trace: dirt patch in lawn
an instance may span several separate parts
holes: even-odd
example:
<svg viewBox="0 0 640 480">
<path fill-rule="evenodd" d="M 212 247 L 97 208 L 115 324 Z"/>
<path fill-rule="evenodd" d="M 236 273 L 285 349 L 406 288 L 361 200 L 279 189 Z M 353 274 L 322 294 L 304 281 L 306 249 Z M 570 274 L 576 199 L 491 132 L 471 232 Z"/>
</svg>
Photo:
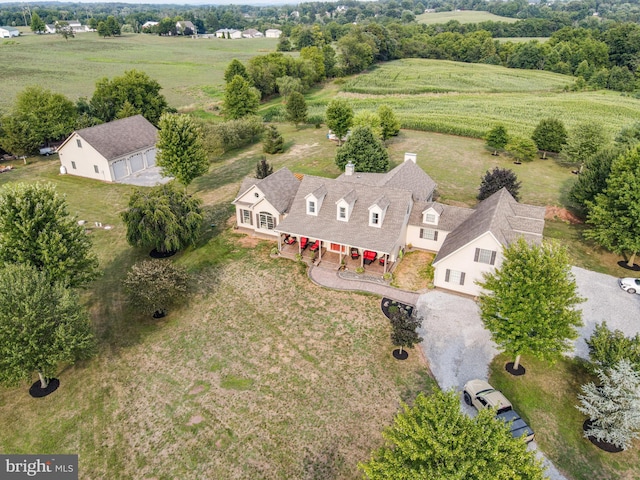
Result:
<svg viewBox="0 0 640 480">
<path fill-rule="evenodd" d="M 431 263 L 434 257 L 434 254 L 422 251 L 413 251 L 406 254 L 393 273 L 393 286 L 406 290 L 419 292 L 425 291 L 433 286 L 433 273 Z"/>
<path fill-rule="evenodd" d="M 552 220 L 559 220 L 571 223 L 572 224 L 582 224 L 583 221 L 566 209 L 561 207 L 555 206 L 546 206 L 545 219 Z"/>
</svg>

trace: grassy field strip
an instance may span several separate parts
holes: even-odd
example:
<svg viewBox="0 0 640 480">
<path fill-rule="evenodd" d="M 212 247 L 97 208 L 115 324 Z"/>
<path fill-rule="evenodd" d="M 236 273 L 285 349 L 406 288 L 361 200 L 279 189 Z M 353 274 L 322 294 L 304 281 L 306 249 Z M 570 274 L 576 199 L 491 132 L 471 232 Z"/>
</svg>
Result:
<svg viewBox="0 0 640 480">
<path fill-rule="evenodd" d="M 456 21 L 463 24 L 468 23 L 478 23 L 486 21 L 503 22 L 510 23 L 514 23 L 519 19 L 495 15 L 484 11 L 473 11 L 469 10 L 465 11 L 457 10 L 455 11 L 424 13 L 419 15 L 415 18 L 419 23 L 430 24 L 442 24 L 451 21 Z"/>
</svg>

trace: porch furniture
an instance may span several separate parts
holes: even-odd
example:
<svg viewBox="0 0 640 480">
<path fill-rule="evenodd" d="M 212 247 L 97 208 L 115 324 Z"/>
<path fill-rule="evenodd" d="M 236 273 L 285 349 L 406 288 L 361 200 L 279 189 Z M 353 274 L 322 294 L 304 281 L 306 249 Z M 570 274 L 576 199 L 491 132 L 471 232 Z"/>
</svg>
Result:
<svg viewBox="0 0 640 480">
<path fill-rule="evenodd" d="M 287 236 L 284 241 L 285 244 L 290 245 L 294 244 L 296 242 L 296 238 L 292 236 Z"/>
<path fill-rule="evenodd" d="M 377 256 L 376 252 L 367 250 L 366 249 L 363 253 L 364 264 L 368 265 L 372 263 L 376 258 Z"/>
<path fill-rule="evenodd" d="M 384 256 L 383 256 L 379 258 L 379 264 L 383 266 L 385 265 L 386 261 Z"/>
<path fill-rule="evenodd" d="M 350 255 L 352 259 L 358 259 L 360 256 L 359 250 L 357 248 L 353 247 L 350 250 Z"/>
<path fill-rule="evenodd" d="M 311 245 L 310 250 L 311 252 L 315 252 L 319 249 L 320 245 L 319 240 L 317 240 Z"/>
<path fill-rule="evenodd" d="M 308 238 L 306 237 L 301 237 L 300 240 L 300 246 L 301 250 L 305 250 L 308 245 Z"/>
</svg>

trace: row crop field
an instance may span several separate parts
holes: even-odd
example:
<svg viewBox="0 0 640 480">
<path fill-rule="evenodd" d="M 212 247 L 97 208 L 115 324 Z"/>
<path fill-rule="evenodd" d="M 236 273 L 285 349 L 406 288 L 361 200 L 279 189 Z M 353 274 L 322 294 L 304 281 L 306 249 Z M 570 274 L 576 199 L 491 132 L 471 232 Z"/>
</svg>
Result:
<svg viewBox="0 0 640 480">
<path fill-rule="evenodd" d="M 416 17 L 416 22 L 427 24 L 443 24 L 453 20 L 462 24 L 471 23 L 478 23 L 488 21 L 512 23 L 516 22 L 519 19 L 500 16 L 484 11 L 461 11 L 457 10 L 442 12 L 424 13 Z"/>
<path fill-rule="evenodd" d="M 180 37 L 162 37 L 154 35 L 126 34 L 120 37 L 103 39 L 95 33 L 82 33 L 67 41 L 58 35 L 26 35 L 10 40 L 0 41 L 0 69 L 2 73 L 2 87 L 0 91 L 0 109 L 5 109 L 13 104 L 18 93 L 28 85 L 41 85 L 74 100 L 80 97 L 91 97 L 97 80 L 121 75 L 128 70 L 135 69 L 146 72 L 151 78 L 157 80 L 163 88 L 162 92 L 171 106 L 179 107 L 221 98 L 224 83 L 223 72 L 233 57 L 245 62 L 253 56 L 274 51 L 278 40 L 269 38 L 232 40 Z"/>
</svg>

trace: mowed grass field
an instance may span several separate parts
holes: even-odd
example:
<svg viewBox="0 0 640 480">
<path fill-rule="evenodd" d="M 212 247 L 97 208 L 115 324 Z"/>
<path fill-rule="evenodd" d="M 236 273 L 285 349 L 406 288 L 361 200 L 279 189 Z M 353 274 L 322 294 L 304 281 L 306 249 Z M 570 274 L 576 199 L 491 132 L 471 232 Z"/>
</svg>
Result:
<svg viewBox="0 0 640 480">
<path fill-rule="evenodd" d="M 374 110 L 383 103 L 393 108 L 405 128 L 433 131 L 480 138 L 496 124 L 505 124 L 510 134 L 529 137 L 540 120 L 546 118 L 561 119 L 569 130 L 580 123 L 600 122 L 612 137 L 623 128 L 640 121 L 640 100 L 610 91 L 564 91 L 564 87 L 574 84 L 574 77 L 538 71 L 510 69 L 498 66 L 422 59 L 403 59 L 379 65 L 370 72 L 352 78 L 339 85 L 341 92 L 338 96 L 348 99 L 355 110 Z M 311 109 L 314 114 L 321 113 L 330 99 L 336 95 L 332 92 L 330 96 L 323 98 Z"/>
<path fill-rule="evenodd" d="M 462 24 L 469 23 L 478 23 L 486 21 L 513 23 L 517 21 L 518 19 L 500 16 L 484 11 L 461 11 L 457 10 L 453 11 L 428 13 L 419 14 L 416 18 L 416 22 L 427 24 L 443 24 L 453 20 L 457 21 Z"/>
<path fill-rule="evenodd" d="M 141 70 L 159 82 L 170 105 L 177 108 L 194 104 L 201 104 L 221 99 L 224 87 L 223 72 L 233 57 L 245 62 L 253 56 L 275 51 L 278 39 L 241 39 L 235 40 L 174 37 L 140 34 L 126 34 L 120 37 L 103 39 L 95 33 L 87 32 L 66 41 L 59 35 L 26 35 L 10 40 L 0 41 L 0 67 L 3 84 L 0 90 L 0 109 L 5 110 L 15 102 L 16 95 L 28 85 L 40 85 L 75 100 L 80 97 L 92 97 L 96 81 L 105 77 L 112 78 L 132 69 Z"/>
<path fill-rule="evenodd" d="M 371 450 L 382 443 L 380 432 L 393 419 L 401 400 L 409 401 L 420 391 L 429 392 L 435 385 L 428 375 L 428 368 L 416 350 L 407 362 L 398 362 L 391 357 L 390 328 L 375 296 L 329 291 L 312 284 L 296 262 L 268 258 L 272 242 L 259 242 L 235 234 L 226 221 L 230 214 L 229 203 L 238 189 L 238 178 L 255 167 L 256 156 L 251 148 L 212 166 L 210 174 L 200 179 L 194 190 L 204 200 L 207 219 L 201 242 L 173 259 L 191 270 L 193 296 L 188 304 L 159 322 L 139 316 L 127 306 L 120 283 L 132 262 L 146 258 L 146 253 L 128 247 L 118 213 L 125 207 L 132 188 L 59 175 L 55 159 L 30 163 L 0 177 L 0 183 L 19 181 L 51 181 L 67 198 L 72 213 L 87 221 L 105 274 L 83 294 L 98 335 L 101 350 L 96 358 L 61 371 L 61 387 L 56 393 L 38 401 L 29 397 L 26 383 L 17 388 L 0 388 L 0 451 L 16 453 L 79 453 L 81 478 L 266 478 L 359 478 L 356 463 L 367 459 Z M 94 228 L 95 220 L 114 227 L 110 230 Z"/>
</svg>

